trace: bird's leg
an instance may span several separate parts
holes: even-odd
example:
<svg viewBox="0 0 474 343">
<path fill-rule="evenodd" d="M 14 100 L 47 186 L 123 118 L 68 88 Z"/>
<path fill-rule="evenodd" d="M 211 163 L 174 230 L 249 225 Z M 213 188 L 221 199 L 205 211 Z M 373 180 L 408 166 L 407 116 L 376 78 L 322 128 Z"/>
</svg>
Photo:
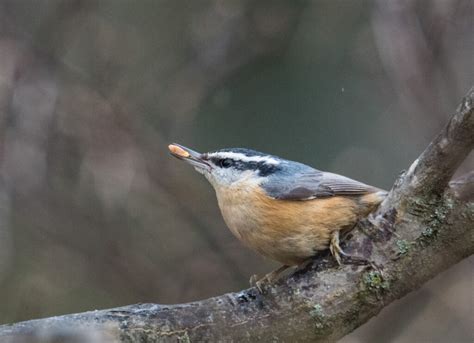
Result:
<svg viewBox="0 0 474 343">
<path fill-rule="evenodd" d="M 262 287 L 265 283 L 269 283 L 270 284 L 277 279 L 279 275 L 290 267 L 290 266 L 286 265 L 282 265 L 282 266 L 275 270 L 265 275 L 265 276 L 258 280 L 256 275 L 252 275 L 250 279 L 250 285 L 252 286 L 256 286 L 261 293 L 263 293 L 262 288 Z"/>
<path fill-rule="evenodd" d="M 334 231 L 331 236 L 331 240 L 329 248 L 333 257 L 337 260 L 338 265 L 342 265 L 342 261 L 341 254 L 345 262 L 349 264 L 360 265 L 372 265 L 373 267 L 374 263 L 362 257 L 355 256 L 345 253 L 342 249 L 339 244 L 340 243 L 339 236 L 339 231 Z"/>
<path fill-rule="evenodd" d="M 341 265 L 341 255 L 345 256 L 349 256 L 342 249 L 339 244 L 340 243 L 339 236 L 339 231 L 334 231 L 331 236 L 331 239 L 329 248 L 331 253 L 339 265 Z"/>
</svg>

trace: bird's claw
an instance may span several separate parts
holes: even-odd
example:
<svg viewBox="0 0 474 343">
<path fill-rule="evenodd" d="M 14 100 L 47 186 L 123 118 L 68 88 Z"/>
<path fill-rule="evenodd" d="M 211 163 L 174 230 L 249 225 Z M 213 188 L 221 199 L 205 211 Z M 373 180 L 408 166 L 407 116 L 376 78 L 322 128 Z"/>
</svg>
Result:
<svg viewBox="0 0 474 343">
<path fill-rule="evenodd" d="M 269 281 L 266 275 L 262 278 L 259 279 L 257 275 L 255 274 L 251 276 L 249 282 L 251 287 L 255 287 L 260 291 L 258 292 L 263 293 L 263 287 L 265 283 Z"/>
<path fill-rule="evenodd" d="M 249 282 L 250 286 L 253 287 L 255 286 L 257 281 L 258 281 L 258 276 L 255 274 L 254 274 L 250 277 Z"/>
</svg>

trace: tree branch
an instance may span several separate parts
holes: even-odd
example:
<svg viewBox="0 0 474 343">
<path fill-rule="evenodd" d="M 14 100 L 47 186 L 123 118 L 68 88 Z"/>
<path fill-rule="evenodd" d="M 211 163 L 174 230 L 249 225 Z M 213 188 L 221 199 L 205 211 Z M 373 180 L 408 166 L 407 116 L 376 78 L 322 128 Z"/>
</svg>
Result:
<svg viewBox="0 0 474 343">
<path fill-rule="evenodd" d="M 139 304 L 118 308 L 29 321 L 0 327 L 0 342 L 48 342 L 59 339 L 77 338 L 89 341 L 133 342 L 192 341 L 309 341 L 335 341 L 364 323 L 392 301 L 405 295 L 445 269 L 474 253 L 473 231 L 474 225 L 473 172 L 447 185 L 457 168 L 471 151 L 474 145 L 474 87 L 444 129 L 412 165 L 407 172 L 398 179 L 386 200 L 372 217 L 361 222 L 348 238 L 345 250 L 353 255 L 363 257 L 373 262 L 371 266 L 346 264 L 339 268 L 327 254 L 316 259 L 309 266 L 272 286 L 261 294 L 253 288 L 189 304 L 173 305 Z"/>
<path fill-rule="evenodd" d="M 474 146 L 474 116 L 473 112 L 474 104 L 474 87 L 472 87 L 459 106 L 457 111 L 445 127 L 426 149 L 417 160 L 415 160 L 409 169 L 397 182 L 384 203 L 382 209 L 387 210 L 388 207 L 403 206 L 403 201 L 407 201 L 414 197 L 420 197 L 429 198 L 435 196 L 439 196 L 445 189 L 449 181 L 459 166 L 471 152 Z"/>
</svg>

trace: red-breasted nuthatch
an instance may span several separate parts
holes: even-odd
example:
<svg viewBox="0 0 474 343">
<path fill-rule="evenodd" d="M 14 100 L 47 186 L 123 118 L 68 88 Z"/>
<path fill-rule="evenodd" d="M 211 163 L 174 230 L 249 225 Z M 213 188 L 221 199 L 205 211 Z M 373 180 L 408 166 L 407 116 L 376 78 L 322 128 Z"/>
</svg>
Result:
<svg viewBox="0 0 474 343">
<path fill-rule="evenodd" d="M 238 148 L 223 149 L 206 153 L 199 153 L 177 144 L 172 144 L 168 146 L 172 155 L 187 162 L 206 177 L 215 189 L 219 206 L 226 223 L 234 235 L 246 245 L 261 254 L 282 263 L 282 267 L 263 278 L 270 282 L 288 267 L 301 264 L 320 251 L 328 248 L 339 264 L 344 253 L 339 245 L 339 232 L 351 230 L 360 218 L 366 216 L 378 206 L 386 196 L 387 192 L 337 174 L 320 171 L 301 163 L 287 160 L 248 149 Z M 260 289 L 262 279 L 256 284 Z"/>
</svg>

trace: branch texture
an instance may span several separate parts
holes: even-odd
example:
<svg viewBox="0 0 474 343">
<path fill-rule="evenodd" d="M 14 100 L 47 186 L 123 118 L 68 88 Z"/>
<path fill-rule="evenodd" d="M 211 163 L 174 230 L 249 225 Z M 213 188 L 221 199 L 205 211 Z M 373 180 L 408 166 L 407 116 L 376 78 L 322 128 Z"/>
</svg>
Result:
<svg viewBox="0 0 474 343">
<path fill-rule="evenodd" d="M 377 212 L 362 222 L 351 233 L 344 248 L 348 253 L 372 261 L 371 265 L 346 264 L 339 268 L 328 255 L 317 257 L 310 265 L 273 285 L 266 288 L 263 295 L 253 288 L 193 303 L 174 305 L 139 304 L 118 308 L 29 321 L 0 327 L 0 342 L 49 342 L 71 338 L 88 341 L 118 342 L 263 341 L 332 342 L 344 336 L 377 314 L 384 306 L 418 288 L 425 282 L 464 258 L 474 253 L 473 231 L 474 227 L 473 172 L 449 184 L 451 177 L 474 146 L 474 87 L 465 98 L 449 123 L 405 173 L 398 179 L 387 198 Z"/>
</svg>

